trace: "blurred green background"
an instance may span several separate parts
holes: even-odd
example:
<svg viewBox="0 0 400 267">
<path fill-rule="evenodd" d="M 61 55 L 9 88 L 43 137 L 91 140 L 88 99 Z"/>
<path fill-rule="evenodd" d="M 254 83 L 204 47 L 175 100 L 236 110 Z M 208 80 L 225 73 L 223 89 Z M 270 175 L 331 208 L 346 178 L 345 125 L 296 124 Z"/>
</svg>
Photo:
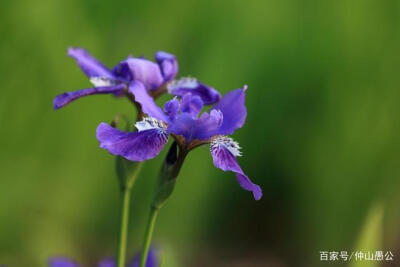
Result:
<svg viewBox="0 0 400 267">
<path fill-rule="evenodd" d="M 256 203 L 250 193 L 239 188 L 233 174 L 214 169 L 207 147 L 197 149 L 190 154 L 183 168 L 174 194 L 160 214 L 153 242 L 164 252 L 165 266 L 324 266 L 328 264 L 319 260 L 321 251 L 353 251 L 362 247 L 393 252 L 398 265 L 400 258 L 399 202 L 400 198 L 400 74 L 400 2 L 395 0 L 298 1 L 294 0 L 238 1 L 192 0 L 180 1 L 19 0 L 3 2 L 0 12 L 0 69 L 1 87 L 0 112 L 0 264 L 11 266 L 46 266 L 47 257 L 58 255 L 69 256 L 88 266 L 95 266 L 98 259 L 115 254 L 119 221 L 119 195 L 114 170 L 114 158 L 99 148 L 95 135 L 96 126 L 103 121 L 110 121 L 116 113 L 135 114 L 129 102 L 108 96 L 87 97 L 57 111 L 51 109 L 54 95 L 90 86 L 87 79 L 66 53 L 67 46 L 84 47 L 110 67 L 129 54 L 151 57 L 158 49 L 177 54 L 181 76 L 192 75 L 223 92 L 248 84 L 247 98 L 248 116 L 246 125 L 233 136 L 243 147 L 242 167 L 253 180 L 262 186 L 265 197 Z M 155 177 L 166 151 L 158 157 L 147 162 L 134 190 L 129 239 L 129 255 L 140 249 Z M 329 266 L 348 264 L 331 262 Z"/>
</svg>

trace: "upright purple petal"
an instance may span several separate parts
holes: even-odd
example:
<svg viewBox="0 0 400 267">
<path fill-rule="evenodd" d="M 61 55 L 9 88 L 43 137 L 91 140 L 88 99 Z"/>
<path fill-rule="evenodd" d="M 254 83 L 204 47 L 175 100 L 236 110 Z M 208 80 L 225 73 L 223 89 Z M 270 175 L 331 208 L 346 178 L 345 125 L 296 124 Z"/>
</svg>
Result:
<svg viewBox="0 0 400 267">
<path fill-rule="evenodd" d="M 242 127 L 245 122 L 247 114 L 245 103 L 245 93 L 247 86 L 243 88 L 234 90 L 226 94 L 213 108 L 213 109 L 222 111 L 223 117 L 223 122 L 220 129 L 219 134 L 224 135 L 232 134 L 235 130 Z"/>
<path fill-rule="evenodd" d="M 178 113 L 180 105 L 180 102 L 179 102 L 176 98 L 176 97 L 171 100 L 167 101 L 164 106 L 164 111 L 167 113 L 171 120 L 174 120 L 176 117 Z"/>
<path fill-rule="evenodd" d="M 163 84 L 164 80 L 161 73 L 159 66 L 155 63 L 145 59 L 135 58 L 128 58 L 125 62 L 120 64 L 127 64 L 129 68 L 133 78 L 133 80 L 142 82 L 147 90 L 153 90 L 159 88 Z"/>
<path fill-rule="evenodd" d="M 155 54 L 155 58 L 160 67 L 162 74 L 164 78 L 164 82 L 173 80 L 176 76 L 178 72 L 178 63 L 176 59 L 175 55 L 161 51 L 160 51 Z"/>
<path fill-rule="evenodd" d="M 124 60 L 116 65 L 112 70 L 113 75 L 126 82 L 132 81 L 133 80 L 133 76 L 130 69 L 128 64 L 127 64 L 126 60 Z M 132 58 L 134 57 L 130 57 L 128 58 Z"/>
<path fill-rule="evenodd" d="M 95 77 L 114 78 L 114 77 L 110 70 L 99 61 L 95 58 L 83 48 L 69 48 L 68 51 L 68 56 L 73 57 L 77 62 L 77 63 L 83 72 L 89 77 Z"/>
<path fill-rule="evenodd" d="M 112 94 L 117 95 L 121 93 L 125 88 L 125 84 L 118 84 L 120 85 L 111 86 L 97 87 L 85 89 L 80 90 L 72 92 L 67 92 L 59 95 L 54 98 L 53 103 L 54 109 L 58 109 L 62 107 L 79 98 L 90 95 L 99 94 Z"/>
<path fill-rule="evenodd" d="M 140 82 L 138 81 L 134 81 L 130 83 L 129 88 L 129 92 L 134 95 L 135 99 L 135 101 L 139 103 L 142 107 L 142 111 L 149 116 L 152 117 L 156 118 L 165 122 L 169 122 L 169 118 L 159 106 L 155 103 L 154 99 L 150 96 L 146 90 L 144 85 Z"/>
<path fill-rule="evenodd" d="M 202 100 L 205 105 L 210 105 L 215 103 L 219 101 L 221 96 L 220 93 L 213 88 L 206 85 L 200 82 L 193 78 L 181 78 L 181 79 L 170 83 L 168 86 L 168 90 L 171 94 L 176 96 L 183 97 L 185 94 L 190 93 L 193 95 L 198 95 Z"/>
<path fill-rule="evenodd" d="M 199 96 L 197 95 L 193 95 L 190 93 L 188 93 L 183 96 L 183 97 L 180 104 L 180 111 L 183 112 L 191 114 L 193 118 L 196 118 L 203 107 L 203 102 Z"/>
<path fill-rule="evenodd" d="M 218 133 L 218 130 L 221 124 L 222 114 L 216 111 L 210 113 L 204 112 L 199 118 L 195 118 L 189 113 L 182 113 L 177 115 L 176 119 L 168 124 L 168 130 L 173 133 L 177 135 L 181 135 L 185 137 L 185 139 L 188 144 L 192 141 L 196 139 L 203 140 L 207 140 Z"/>
<path fill-rule="evenodd" d="M 102 260 L 98 263 L 98 267 L 116 267 L 116 265 L 115 260 L 114 260 L 111 258 L 107 258 Z"/>
<path fill-rule="evenodd" d="M 236 173 L 237 180 L 240 186 L 244 189 L 253 193 L 255 200 L 259 200 L 262 196 L 262 192 L 261 188 L 257 185 L 251 182 L 247 175 L 245 175 L 238 163 L 235 157 L 240 156 L 239 145 L 230 138 L 225 136 L 219 136 L 212 141 L 210 150 L 213 158 L 213 162 L 216 167 L 225 171 L 231 171 Z"/>
<path fill-rule="evenodd" d="M 73 261 L 67 258 L 61 257 L 54 257 L 56 258 L 51 258 L 49 261 L 49 267 L 78 267 L 79 265 Z"/>
<path fill-rule="evenodd" d="M 154 248 L 150 248 L 148 254 L 147 260 L 146 263 L 146 267 L 158 267 L 159 265 L 157 257 L 157 252 Z M 129 265 L 129 267 L 139 267 L 140 265 L 140 253 L 137 253 L 133 260 Z"/>
<path fill-rule="evenodd" d="M 133 161 L 142 161 L 151 159 L 158 155 L 168 140 L 168 136 L 163 128 L 160 128 L 156 125 L 145 125 L 137 132 L 124 132 L 112 127 L 106 123 L 101 123 L 97 128 L 96 136 L 100 143 L 100 147 L 107 150 L 112 154 L 122 156 L 127 159 Z"/>
</svg>

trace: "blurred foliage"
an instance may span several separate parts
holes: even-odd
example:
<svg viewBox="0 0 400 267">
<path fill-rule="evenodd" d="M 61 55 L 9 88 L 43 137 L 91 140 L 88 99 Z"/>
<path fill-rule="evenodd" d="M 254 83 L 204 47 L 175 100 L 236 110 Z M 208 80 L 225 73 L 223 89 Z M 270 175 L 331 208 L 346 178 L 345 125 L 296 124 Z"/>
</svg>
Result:
<svg viewBox="0 0 400 267">
<path fill-rule="evenodd" d="M 377 250 L 378 251 L 382 251 L 383 224 L 383 218 L 384 212 L 382 204 L 376 202 L 371 208 L 362 230 L 361 234 L 355 248 L 355 251 L 360 251 L 363 253 L 371 253 L 375 254 Z M 375 267 L 379 266 L 380 261 L 369 261 L 362 260 L 358 261 L 353 261 L 351 267 Z M 367 254 L 369 258 L 371 254 Z M 384 254 L 387 252 L 383 252 Z"/>
<path fill-rule="evenodd" d="M 176 54 L 180 64 L 180 75 L 192 75 L 224 92 L 247 84 L 248 121 L 234 136 L 243 148 L 242 167 L 254 181 L 263 187 L 264 197 L 259 203 L 237 185 L 233 175 L 214 169 L 207 147 L 197 149 L 189 155 L 179 178 L 173 197 L 161 212 L 155 234 L 155 242 L 165 253 L 164 266 L 223 266 L 222 262 L 256 261 L 267 267 L 271 261 L 286 266 L 320 266 L 319 250 L 354 250 L 369 208 L 378 198 L 385 207 L 383 246 L 400 255 L 398 200 L 400 185 L 400 89 L 400 34 L 400 2 L 395 0 L 312 1 L 308 0 L 227 1 L 219 0 L 187 1 L 17 0 L 4 2 L 1 9 L 0 76 L 2 85 L 0 103 L 0 262 L 12 266 L 45 266 L 48 256 L 61 255 L 70 256 L 89 266 L 102 257 L 115 254 L 119 222 L 119 198 L 113 157 L 99 148 L 95 136 L 95 128 L 102 121 L 108 122 L 118 113 L 135 114 L 129 102 L 108 96 L 87 97 L 57 111 L 52 110 L 52 98 L 57 94 L 86 87 L 90 84 L 66 53 L 67 46 L 83 46 L 109 66 L 131 54 L 151 57 L 156 50 L 163 50 Z M 155 177 L 167 149 L 159 157 L 146 163 L 134 189 L 129 245 L 132 256 L 140 246 Z"/>
</svg>

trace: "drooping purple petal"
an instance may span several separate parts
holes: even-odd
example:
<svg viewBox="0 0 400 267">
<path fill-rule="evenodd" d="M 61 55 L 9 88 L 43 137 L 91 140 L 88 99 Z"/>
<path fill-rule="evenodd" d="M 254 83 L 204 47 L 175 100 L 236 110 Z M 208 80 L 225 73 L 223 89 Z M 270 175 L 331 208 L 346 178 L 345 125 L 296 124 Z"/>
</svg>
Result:
<svg viewBox="0 0 400 267">
<path fill-rule="evenodd" d="M 219 101 L 221 96 L 219 92 L 213 88 L 206 85 L 200 82 L 193 78 L 181 78 L 181 79 L 173 82 L 168 85 L 168 89 L 171 94 L 176 96 L 183 97 L 185 94 L 190 93 L 193 95 L 198 95 L 202 100 L 205 105 L 210 105 L 215 103 Z"/>
<path fill-rule="evenodd" d="M 98 267 L 116 267 L 116 265 L 115 260 L 114 260 L 111 258 L 107 258 L 102 260 L 98 263 Z"/>
<path fill-rule="evenodd" d="M 191 114 L 193 118 L 196 118 L 199 113 L 203 107 L 203 102 L 199 96 L 197 95 L 193 95 L 190 93 L 188 93 L 184 95 L 180 103 L 180 111 L 183 112 Z"/>
<path fill-rule="evenodd" d="M 131 161 L 142 161 L 151 159 L 158 155 L 168 140 L 168 136 L 163 128 L 148 128 L 148 130 L 143 130 L 136 132 L 124 132 L 112 127 L 106 123 L 102 123 L 97 127 L 96 136 L 100 143 L 100 147 L 107 150 L 112 154 L 122 156 Z"/>
<path fill-rule="evenodd" d="M 49 267 L 78 267 L 79 265 L 72 260 L 67 258 L 61 257 L 54 257 L 56 258 L 51 258 L 49 261 Z"/>
<path fill-rule="evenodd" d="M 148 254 L 147 260 L 146 263 L 146 267 L 158 267 L 159 265 L 157 257 L 157 252 L 154 248 L 150 248 Z M 138 254 L 136 254 L 133 260 L 129 265 L 129 267 L 139 267 L 140 265 L 140 260 L 141 256 L 139 252 Z"/>
<path fill-rule="evenodd" d="M 178 113 L 180 105 L 180 102 L 179 102 L 176 98 L 176 97 L 171 100 L 167 101 L 164 106 L 164 111 L 167 113 L 171 120 L 174 120 L 176 117 Z"/>
<path fill-rule="evenodd" d="M 123 84 L 118 84 L 120 85 L 111 86 L 97 87 L 85 89 L 80 90 L 72 92 L 67 92 L 59 95 L 54 98 L 53 103 L 54 109 L 58 109 L 62 107 L 79 98 L 90 95 L 99 94 L 113 94 L 117 95 L 121 93 L 125 88 L 126 86 Z"/>
<path fill-rule="evenodd" d="M 218 133 L 218 130 L 221 124 L 222 114 L 217 111 L 214 111 L 210 113 L 204 112 L 199 118 L 195 118 L 189 113 L 181 113 L 177 115 L 176 119 L 168 124 L 168 130 L 174 134 L 181 135 L 185 137 L 187 144 L 196 139 L 203 140 L 207 140 Z"/>
<path fill-rule="evenodd" d="M 134 81 L 130 83 L 129 88 L 129 92 L 134 95 L 135 99 L 135 101 L 139 103 L 142 107 L 142 111 L 149 116 L 161 120 L 165 122 L 169 122 L 169 118 L 160 107 L 156 104 L 154 100 L 148 93 L 145 88 L 145 87 L 141 82 L 137 81 Z"/>
<path fill-rule="evenodd" d="M 69 48 L 68 51 L 68 56 L 73 57 L 77 62 L 77 63 L 83 72 L 89 77 L 95 77 L 114 78 L 114 77 L 110 70 L 83 48 Z"/>
<path fill-rule="evenodd" d="M 261 187 L 253 183 L 247 175 L 238 173 L 236 175 L 237 181 L 242 188 L 248 191 L 249 191 L 253 192 L 254 199 L 256 200 L 260 200 L 262 197 L 262 191 Z"/>
<path fill-rule="evenodd" d="M 259 200 L 262 196 L 262 192 L 261 188 L 257 185 L 251 182 L 247 175 L 246 176 L 236 160 L 235 156 L 240 156 L 240 153 L 238 144 L 228 137 L 224 136 L 219 136 L 212 141 L 210 150 L 213 158 L 213 162 L 216 167 L 225 171 L 231 171 L 236 173 L 236 177 L 239 184 L 242 188 L 253 193 L 255 200 Z"/>
<path fill-rule="evenodd" d="M 142 82 L 147 90 L 153 90 L 159 88 L 163 84 L 164 80 L 161 73 L 159 66 L 155 63 L 145 59 L 137 58 L 130 58 L 119 64 L 127 64 L 132 75 L 133 80 Z M 125 68 L 127 67 L 122 67 Z"/>
<path fill-rule="evenodd" d="M 155 58 L 160 67 L 162 74 L 164 78 L 164 82 L 170 81 L 174 79 L 176 76 L 178 72 L 178 63 L 176 59 L 175 55 L 161 51 L 160 51 L 155 54 Z"/>
<path fill-rule="evenodd" d="M 245 93 L 247 86 L 243 88 L 234 90 L 226 94 L 213 108 L 213 109 L 222 111 L 223 117 L 223 122 L 220 129 L 219 134 L 224 135 L 232 134 L 235 130 L 242 127 L 245 122 L 247 114 L 247 110 L 245 104 Z"/>
</svg>

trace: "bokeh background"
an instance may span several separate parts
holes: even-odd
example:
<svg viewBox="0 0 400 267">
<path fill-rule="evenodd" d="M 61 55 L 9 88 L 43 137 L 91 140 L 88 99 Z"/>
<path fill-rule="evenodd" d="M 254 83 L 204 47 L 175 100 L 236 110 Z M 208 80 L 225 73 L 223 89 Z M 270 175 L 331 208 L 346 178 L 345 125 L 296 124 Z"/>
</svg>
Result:
<svg viewBox="0 0 400 267">
<path fill-rule="evenodd" d="M 87 79 L 65 52 L 68 46 L 84 47 L 110 67 L 130 54 L 152 58 L 157 49 L 177 54 L 181 76 L 194 76 L 224 93 L 248 83 L 247 99 L 248 115 L 247 124 L 233 135 L 243 148 L 242 166 L 251 178 L 263 188 L 264 198 L 257 202 L 237 185 L 233 174 L 214 169 L 207 146 L 189 153 L 173 196 L 162 210 L 155 230 L 154 243 L 163 251 L 164 267 L 203 266 L 327 266 L 320 259 L 320 251 L 391 250 L 398 264 L 329 262 L 329 266 L 399 266 L 400 254 L 399 206 L 400 194 L 400 74 L 400 1 L 364 0 L 314 1 L 278 0 L 254 1 L 190 0 L 180 1 L 19 0 L 3 2 L 0 11 L 0 74 L 1 86 L 0 111 L 0 263 L 9 266 L 46 266 L 47 257 L 59 255 L 72 257 L 86 266 L 94 266 L 100 258 L 115 255 L 119 221 L 119 196 L 112 156 L 99 148 L 95 135 L 96 126 L 103 121 L 110 121 L 117 112 L 134 116 L 134 110 L 128 101 L 106 96 L 87 97 L 57 111 L 51 109 L 54 95 L 90 86 Z M 140 248 L 155 178 L 166 150 L 158 158 L 147 162 L 134 190 L 130 225 L 129 254 L 133 255 Z"/>
</svg>

